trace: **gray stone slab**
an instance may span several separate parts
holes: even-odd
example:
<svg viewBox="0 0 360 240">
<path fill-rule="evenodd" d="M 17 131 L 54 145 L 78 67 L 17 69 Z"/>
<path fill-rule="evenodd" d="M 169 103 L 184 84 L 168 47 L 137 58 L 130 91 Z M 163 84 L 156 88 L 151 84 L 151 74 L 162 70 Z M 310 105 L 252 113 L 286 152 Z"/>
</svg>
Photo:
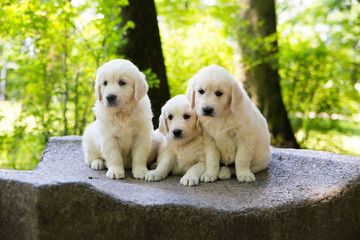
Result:
<svg viewBox="0 0 360 240">
<path fill-rule="evenodd" d="M 272 148 L 272 161 L 268 169 L 256 175 L 257 180 L 252 183 L 240 183 L 235 179 L 218 181 L 214 183 L 202 183 L 196 187 L 184 187 L 179 184 L 180 176 L 171 176 L 161 182 L 147 182 L 131 178 L 131 173 L 127 172 L 126 180 L 114 180 L 106 178 L 105 170 L 99 171 L 92 170 L 84 161 L 81 145 L 81 137 L 77 136 L 52 137 L 46 146 L 38 166 L 32 171 L 0 170 L 0 239 L 191 239 L 313 239 L 357 239 L 360 233 L 360 157 L 350 156 L 317 151 Z"/>
</svg>

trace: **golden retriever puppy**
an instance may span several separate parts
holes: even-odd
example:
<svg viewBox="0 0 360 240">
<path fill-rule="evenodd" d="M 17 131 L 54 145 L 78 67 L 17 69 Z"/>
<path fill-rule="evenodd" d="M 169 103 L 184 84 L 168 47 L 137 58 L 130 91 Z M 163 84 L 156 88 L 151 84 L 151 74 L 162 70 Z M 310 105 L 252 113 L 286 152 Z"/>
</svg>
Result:
<svg viewBox="0 0 360 240">
<path fill-rule="evenodd" d="M 86 161 L 90 164 L 93 170 L 108 168 L 106 176 L 113 179 L 120 179 L 125 178 L 125 169 L 132 169 L 132 174 L 134 178 L 143 179 L 148 171 L 147 166 L 147 162 L 151 149 L 151 143 L 153 134 L 152 115 L 150 101 L 147 95 L 148 87 L 144 74 L 140 72 L 136 66 L 129 61 L 121 59 L 116 59 L 106 63 L 97 70 L 95 84 L 95 93 L 96 101 L 93 108 L 96 118 L 94 122 L 87 126 L 83 135 L 83 147 Z"/>
<path fill-rule="evenodd" d="M 171 172 L 175 175 L 185 175 L 181 178 L 180 183 L 185 186 L 191 186 L 198 185 L 200 176 L 205 170 L 205 156 L 203 150 L 202 134 L 197 115 L 190 107 L 185 95 L 177 95 L 166 103 L 162 108 L 162 112 L 159 121 L 159 130 L 164 136 L 159 151 L 156 169 L 148 172 L 144 178 L 148 181 L 158 181 L 165 178 Z"/>
<path fill-rule="evenodd" d="M 231 177 L 229 167 L 219 169 L 219 161 L 226 166 L 235 163 L 235 170 L 237 178 L 240 182 L 248 182 L 255 181 L 255 173 L 265 169 L 268 165 L 271 159 L 270 150 L 270 138 L 267 123 L 265 119 L 257 108 L 251 101 L 245 91 L 225 69 L 216 65 L 210 65 L 202 69 L 190 79 L 186 94 L 192 108 L 195 108 L 197 114 L 203 127 L 204 135 L 206 158 L 206 170 L 199 179 L 204 182 L 211 182 L 216 181 L 218 177 L 222 179 Z"/>
</svg>

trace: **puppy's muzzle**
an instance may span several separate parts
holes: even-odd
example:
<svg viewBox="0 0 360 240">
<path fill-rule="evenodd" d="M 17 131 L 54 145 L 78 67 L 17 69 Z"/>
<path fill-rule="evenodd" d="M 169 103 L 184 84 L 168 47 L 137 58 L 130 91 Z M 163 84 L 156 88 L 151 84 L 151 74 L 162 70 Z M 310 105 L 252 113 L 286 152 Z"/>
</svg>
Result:
<svg viewBox="0 0 360 240">
<path fill-rule="evenodd" d="M 110 94 L 106 96 L 107 101 L 110 103 L 114 102 L 116 99 L 116 95 Z"/>
<path fill-rule="evenodd" d="M 115 103 L 117 102 L 115 102 L 117 97 L 115 96 L 117 95 L 111 94 L 110 94 L 106 96 L 107 101 L 109 105 L 117 105 Z"/>
<path fill-rule="evenodd" d="M 182 130 L 180 129 L 174 129 L 173 132 L 174 137 L 177 138 L 181 138 L 182 136 L 181 137 L 182 133 Z"/>
<path fill-rule="evenodd" d="M 202 108 L 202 109 L 205 116 L 212 116 L 214 109 L 214 108 L 209 107 L 206 107 Z"/>
</svg>

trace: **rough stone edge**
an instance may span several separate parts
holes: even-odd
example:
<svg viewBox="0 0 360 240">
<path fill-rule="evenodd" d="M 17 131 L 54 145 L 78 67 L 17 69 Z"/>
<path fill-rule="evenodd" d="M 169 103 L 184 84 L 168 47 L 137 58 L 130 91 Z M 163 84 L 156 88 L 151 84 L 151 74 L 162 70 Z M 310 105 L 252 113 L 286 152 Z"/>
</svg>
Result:
<svg viewBox="0 0 360 240">
<path fill-rule="evenodd" d="M 50 137 L 48 141 L 49 143 L 54 142 L 67 142 L 71 141 L 76 142 L 81 142 L 82 140 L 82 136 L 76 135 L 67 135 L 65 136 L 56 136 Z"/>
<path fill-rule="evenodd" d="M 310 154 L 315 156 L 312 159 L 336 161 L 343 160 L 350 161 L 356 164 L 360 164 L 360 157 L 351 155 L 343 155 L 330 152 L 313 150 L 303 149 L 279 148 L 271 147 L 272 159 L 276 158 L 282 161 L 282 160 L 286 161 L 287 158 L 296 157 L 309 159 Z M 255 208 L 249 208 L 245 211 L 250 214 L 258 213 L 260 209 L 261 210 L 281 209 L 287 209 L 291 206 L 301 207 L 306 206 L 310 204 L 314 204 L 317 202 L 323 202 L 335 198 L 340 194 L 358 186 L 360 189 L 360 174 L 357 178 L 353 179 L 345 184 L 340 186 L 336 191 L 335 194 L 332 192 L 328 194 L 319 195 L 316 199 L 311 199 L 311 203 L 309 199 L 305 199 L 301 201 L 295 201 L 287 202 L 276 207 L 271 207 L 263 209 Z M 82 136 L 73 135 L 71 136 L 51 137 L 45 147 L 41 157 L 40 161 L 44 161 L 47 150 L 51 144 L 55 143 L 59 144 L 64 143 L 74 142 L 78 144 L 82 143 Z M 124 201 L 117 196 L 103 190 L 99 187 L 93 185 L 89 183 L 79 181 L 75 181 L 68 184 L 79 184 L 94 189 L 99 193 L 104 194 L 120 201 Z M 150 205 L 142 205 L 135 202 L 127 202 L 127 204 L 139 205 L 144 206 L 152 206 Z M 207 209 L 207 207 L 189 205 L 184 206 L 200 208 L 203 209 Z M 165 205 L 163 204 L 159 204 L 155 206 Z M 174 203 L 173 205 L 178 205 L 178 203 Z M 65 184 L 63 183 L 55 183 L 58 184 Z M 222 209 L 217 211 L 223 211 Z"/>
<path fill-rule="evenodd" d="M 288 237 L 299 239 L 306 237 L 322 239 L 329 239 L 342 238 L 355 239 L 360 233 L 360 216 L 354 216 L 355 212 L 360 212 L 360 205 L 358 201 L 360 197 L 360 177 L 357 177 L 343 187 L 337 195 L 330 196 L 316 200 L 312 200 L 287 204 L 271 209 L 249 209 L 248 211 L 232 212 L 193 206 L 172 204 L 154 205 L 141 205 L 112 198 L 111 194 L 103 192 L 90 184 L 78 182 L 50 185 L 33 185 L 19 181 L 17 186 L 25 190 L 12 192 L 11 198 L 19 199 L 14 202 L 16 206 L 25 206 L 24 201 L 20 196 L 27 194 L 25 189 L 30 187 L 32 198 L 36 199 L 36 206 L 32 203 L 30 212 L 26 212 L 22 209 L 16 208 L 6 209 L 15 213 L 19 210 L 24 213 L 21 222 L 15 222 L 13 231 L 26 238 L 11 238 L 15 239 L 48 239 L 50 232 L 46 232 L 40 223 L 40 233 L 31 230 L 33 220 L 27 221 L 30 215 L 41 216 L 48 213 L 40 208 L 48 191 L 56 191 L 60 188 L 75 187 L 89 193 L 91 197 L 104 199 L 113 206 L 128 209 L 129 213 L 135 212 L 149 221 L 144 226 L 140 226 L 128 229 L 126 234 L 135 234 L 140 240 L 148 237 L 147 233 L 152 232 L 151 236 L 166 237 L 171 236 L 175 239 L 180 239 L 189 236 L 187 232 L 177 231 L 186 225 L 181 226 L 174 222 L 164 222 L 161 216 L 170 212 L 175 212 L 174 219 L 181 219 L 185 213 L 198 213 L 191 216 L 200 221 L 218 220 L 226 226 L 193 226 L 193 233 L 201 234 L 205 230 L 204 238 L 213 239 L 221 236 L 221 230 L 235 238 L 241 236 L 246 238 L 263 237 L 274 239 Z M 175 236 L 156 233 L 156 231 L 164 231 L 164 229 L 159 229 L 158 225 L 153 225 L 150 220 L 160 220 L 162 226 L 167 226 L 167 234 L 178 232 L 184 234 Z M 48 143 L 73 141 L 81 143 L 81 137 L 70 138 L 58 137 L 52 138 Z M 318 228 L 318 220 L 322 221 L 328 217 L 324 212 L 331 215 L 330 221 L 322 229 Z M 324 152 L 329 156 L 322 159 L 342 157 L 347 158 L 347 156 Z M 287 154 L 294 155 L 291 149 L 280 149 L 279 155 Z M 55 239 L 69 239 L 72 235 L 70 230 L 64 238 L 58 235 Z M 299 150 L 305 152 L 301 157 L 308 157 L 307 152 L 318 153 L 320 151 L 304 150 Z M 127 222 L 116 222 L 112 223 L 119 228 Z M 0 184 L 5 186 L 11 181 L 1 180 Z M 352 212 L 346 212 L 342 209 L 345 204 Z M 4 221 L 10 222 L 1 215 L 0 227 Z M 89 236 L 93 240 L 96 233 L 92 232 Z M 232 222 L 227 222 L 228 216 L 232 215 Z M 249 224 L 256 225 L 256 229 L 249 228 Z M 265 228 L 265 236 L 263 231 L 255 230 Z M 117 231 L 110 233 L 119 236 Z M 1 203 L 6 195 L 2 194 Z M 154 214 L 153 218 L 145 214 Z M 70 214 L 70 219 L 77 217 Z M 5 236 L 0 228 L 1 236 Z M 50 201 L 55 204 L 57 199 Z M 198 237 L 202 239 L 201 235 L 193 235 Z M 104 211 L 102 208 L 96 211 Z M 347 231 L 341 231 L 344 227 Z M 330 234 L 325 236 L 324 232 Z M 137 219 L 141 222 L 145 220 Z M 53 226 L 58 226 L 54 222 Z M 253 229 L 253 233 L 248 231 Z M 0 206 L 3 212 L 3 206 Z M 10 187 L 8 192 L 12 190 Z"/>
<path fill-rule="evenodd" d="M 0 189 L 2 190 L 0 196 L 0 238 L 4 237 L 4 239 L 25 239 L 32 240 L 38 239 L 39 234 L 37 214 L 38 188 L 33 185 L 28 183 L 17 181 L 0 179 Z"/>
<path fill-rule="evenodd" d="M 252 239 L 277 239 L 281 238 L 302 239 L 306 238 L 327 239 L 355 239 L 360 233 L 360 219 L 348 210 L 359 212 L 360 208 L 358 201 L 360 194 L 359 186 L 351 186 L 332 198 L 306 202 L 302 204 L 290 204 L 271 209 L 252 209 L 248 211 L 227 211 L 184 205 L 171 204 L 155 205 L 143 205 L 112 198 L 111 194 L 101 192 L 90 184 L 78 183 L 68 183 L 52 185 L 30 186 L 29 184 L 19 183 L 26 188 L 30 187 L 31 195 L 36 198 L 36 205 L 32 204 L 29 212 L 22 211 L 21 222 L 9 221 L 16 223 L 12 229 L 8 229 L 0 235 L 6 237 L 5 239 L 110 239 L 122 236 L 127 239 L 190 239 L 219 239 L 225 235 L 228 239 L 238 239 L 239 236 Z M 35 224 L 31 224 L 35 216 L 39 218 L 38 231 L 34 231 Z M 22 201 L 15 201 L 14 206 L 26 206 Z M 83 227 L 81 232 L 73 231 L 75 227 Z M 76 211 L 81 208 L 85 210 L 85 214 L 80 214 Z M 19 191 L 21 195 L 30 189 Z M 18 194 L 10 198 L 18 199 Z M 9 208 L 16 213 L 18 209 Z M 19 235 L 8 235 L 16 232 Z M 120 214 L 120 219 L 114 216 Z M 87 205 L 85 200 L 90 200 Z M 357 185 L 360 179 L 356 179 Z"/>
<path fill-rule="evenodd" d="M 268 238 L 273 239 L 284 238 L 301 239 L 305 238 L 328 239 L 344 238 L 355 239 L 360 232 L 360 218 L 346 211 L 360 212 L 358 201 L 360 194 L 359 186 L 344 189 L 340 194 L 330 198 L 317 201 L 309 201 L 303 204 L 291 204 L 272 209 L 255 209 L 251 211 L 239 212 L 226 211 L 185 205 L 169 204 L 157 205 L 141 205 L 112 198 L 110 194 L 100 193 L 97 189 L 86 184 L 62 184 L 53 186 L 49 185 L 39 187 L 39 194 L 38 211 L 39 217 L 48 216 L 50 219 L 44 219 L 44 223 L 40 222 L 40 239 L 49 239 L 53 237 L 57 239 L 80 239 L 84 237 L 88 239 L 94 239 L 101 229 L 111 226 L 110 230 L 106 233 L 106 237 L 110 239 L 120 236 L 130 239 L 146 239 L 150 236 L 154 239 L 218 239 L 224 236 L 234 239 L 240 236 L 246 238 Z M 77 236 L 71 231 L 75 219 L 87 227 L 86 231 Z M 84 216 L 70 209 L 78 209 L 77 204 L 85 202 L 81 198 L 89 199 L 89 206 L 84 206 L 85 210 Z M 65 224 L 61 232 L 63 237 L 53 235 L 60 224 Z M 56 193 L 66 191 L 70 194 L 70 204 L 66 199 L 58 199 L 64 196 L 69 197 L 68 193 L 56 197 Z M 96 218 L 98 211 L 105 221 L 100 224 Z M 123 214 L 124 219 L 111 216 L 115 214 Z M 51 219 L 52 225 L 46 224 Z M 62 208 L 69 211 L 62 212 Z M 43 204 L 49 204 L 48 208 Z M 351 225 L 357 222 L 357 226 Z M 51 208 L 54 212 L 47 210 Z"/>
<path fill-rule="evenodd" d="M 11 230 L 0 228 L 2 236 L 6 239 L 110 239 L 121 236 L 130 239 L 134 238 L 139 239 L 186 239 L 190 238 L 203 239 L 218 239 L 225 235 L 229 239 L 236 239 L 240 236 L 244 238 L 254 238 L 277 239 L 281 238 L 302 239 L 306 238 L 327 239 L 345 238 L 354 240 L 360 233 L 360 219 L 353 219 L 355 215 L 344 211 L 344 209 L 360 212 L 358 201 L 360 195 L 359 178 L 356 185 L 345 189 L 335 197 L 314 202 L 310 201 L 304 204 L 291 204 L 271 209 L 254 209 L 250 211 L 240 212 L 225 211 L 208 208 L 174 204 L 154 205 L 141 205 L 112 198 L 110 194 L 103 193 L 89 184 L 81 183 L 69 183 L 53 185 L 31 186 L 31 184 L 19 183 L 15 185 L 23 191 L 15 191 L 9 186 L 10 196 L 1 194 L 11 200 L 15 199 L 12 207 L 6 209 L 2 208 L 2 214 L 13 211 L 9 214 L 19 218 L 5 219 L 1 216 L 1 226 L 6 221 L 6 227 L 11 222 Z M 29 195 L 29 190 L 33 201 L 30 209 L 24 209 L 24 195 Z M 79 226 L 85 228 L 80 232 L 74 232 L 73 228 Z M 0 181 L 1 185 L 8 185 L 11 181 Z M 81 208 L 85 211 L 82 215 L 77 212 Z M 89 200 L 89 204 L 84 207 L 84 200 Z M 327 224 L 319 224 L 319 221 L 327 221 Z M 34 216 L 41 220 L 37 224 Z M 114 214 L 122 216 L 117 219 Z M 350 223 L 359 222 L 355 226 Z M 19 210 L 22 215 L 17 214 Z M 325 214 L 330 214 L 330 218 Z"/>
<path fill-rule="evenodd" d="M 50 137 L 44 148 L 44 149 L 40 157 L 40 159 L 37 165 L 33 170 L 36 170 L 37 166 L 42 162 L 44 161 L 45 154 L 49 151 L 48 150 L 49 146 L 54 143 L 60 144 L 61 143 L 67 143 L 71 142 L 78 143 L 76 144 L 82 143 L 82 136 L 74 135 L 69 135 L 67 136 L 56 136 Z"/>
</svg>

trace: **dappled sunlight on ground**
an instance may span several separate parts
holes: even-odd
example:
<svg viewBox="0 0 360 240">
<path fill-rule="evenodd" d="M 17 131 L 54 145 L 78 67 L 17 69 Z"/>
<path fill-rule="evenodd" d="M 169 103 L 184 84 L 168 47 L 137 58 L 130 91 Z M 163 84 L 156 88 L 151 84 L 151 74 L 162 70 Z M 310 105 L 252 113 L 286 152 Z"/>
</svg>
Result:
<svg viewBox="0 0 360 240">
<path fill-rule="evenodd" d="M 360 121 L 355 117 L 350 120 L 336 120 L 324 118 L 319 118 L 310 120 L 307 125 L 307 136 L 304 128 L 300 128 L 295 135 L 302 148 L 314 149 L 315 150 L 329 151 L 341 154 L 360 155 Z"/>
<path fill-rule="evenodd" d="M 337 134 L 330 134 L 322 133 L 315 131 L 310 131 L 308 139 L 304 140 L 304 130 L 297 131 L 296 137 L 301 144 L 301 147 L 304 148 L 316 150 L 327 151 L 343 154 L 357 155 L 360 156 L 360 136 L 349 136 Z"/>
<path fill-rule="evenodd" d="M 14 129 L 14 125 L 17 119 L 20 117 L 21 113 L 21 104 L 19 103 L 8 101 L 3 101 L 5 102 L 0 102 L 0 134 L 3 133 L 11 133 Z M 36 126 L 36 122 L 34 118 L 30 117 L 28 117 L 23 121 L 28 125 L 28 129 L 32 129 Z"/>
<path fill-rule="evenodd" d="M 21 109 L 21 108 L 20 104 L 15 103 L 7 101 L 3 102 L 0 102 L 0 133 L 3 132 L 9 132 L 13 131 L 13 126 L 16 119 L 20 115 Z"/>
<path fill-rule="evenodd" d="M 346 136 L 342 136 L 341 139 L 343 143 L 343 149 L 348 153 L 354 153 L 354 155 L 356 155 L 360 156 L 360 136 L 351 136 L 353 137 Z"/>
</svg>

